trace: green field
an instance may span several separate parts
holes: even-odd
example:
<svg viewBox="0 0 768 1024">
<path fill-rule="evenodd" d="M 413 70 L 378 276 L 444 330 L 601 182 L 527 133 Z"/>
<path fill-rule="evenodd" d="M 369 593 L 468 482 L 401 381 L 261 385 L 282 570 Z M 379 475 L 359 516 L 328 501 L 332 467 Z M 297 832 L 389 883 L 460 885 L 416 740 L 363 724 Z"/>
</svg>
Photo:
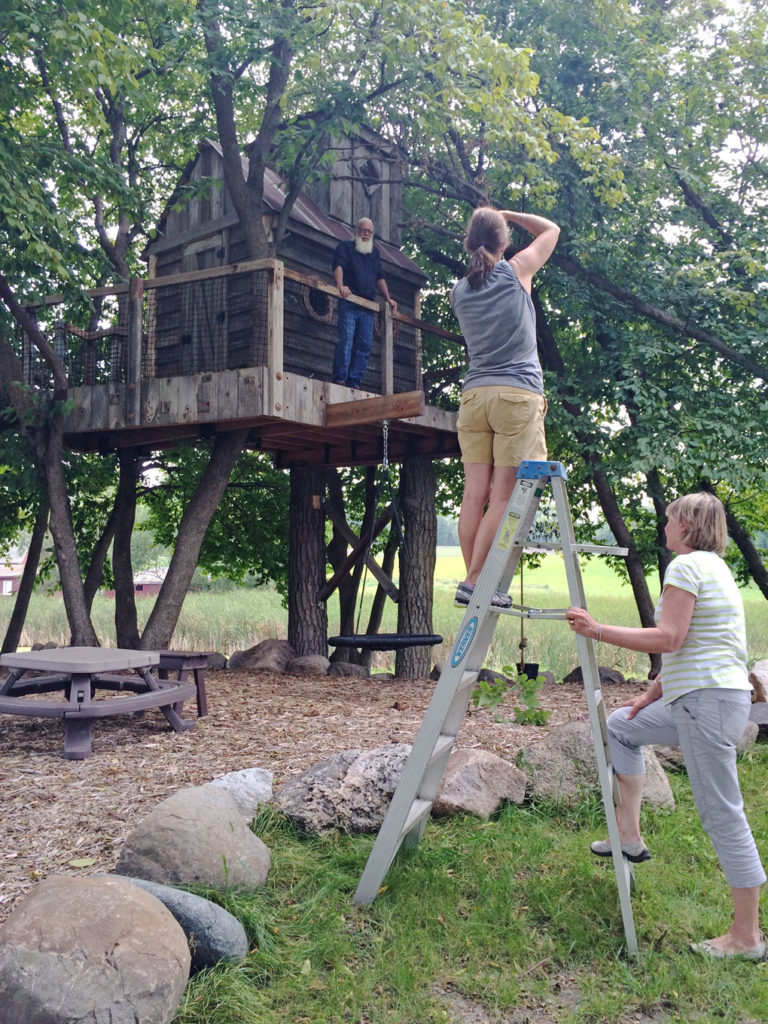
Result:
<svg viewBox="0 0 768 1024">
<path fill-rule="evenodd" d="M 286 638 L 287 612 L 273 587 L 254 588 L 238 588 L 222 592 L 195 592 L 188 594 L 171 644 L 178 649 L 215 650 L 228 656 L 236 650 L 245 649 L 269 637 Z M 518 661 L 521 629 L 526 639 L 526 662 L 537 662 L 560 678 L 576 665 L 576 642 L 563 622 L 501 618 L 485 664 L 498 669 Z M 583 559 L 583 575 L 588 607 L 599 620 L 634 625 L 639 623 L 630 586 L 623 583 L 603 558 Z M 464 574 L 458 547 L 438 548 L 433 617 L 434 630 L 444 637 L 444 643 L 433 650 L 434 661 L 441 661 L 453 642 L 463 613 L 452 605 L 455 587 Z M 562 556 L 551 554 L 544 556 L 538 569 L 525 568 L 523 602 L 529 606 L 564 608 L 569 603 Z M 61 596 L 34 596 L 21 646 L 50 641 L 67 645 L 69 633 Z M 754 586 L 744 590 L 750 662 L 768 657 L 768 603 Z M 599 663 L 614 666 L 628 676 L 645 677 L 647 658 L 603 644 L 599 650 Z M 98 596 L 93 605 L 93 619 L 97 633 L 105 645 L 114 645 L 114 601 Z M 359 631 L 363 632 L 375 586 L 369 574 Z M 396 630 L 396 607 L 389 601 L 381 631 L 391 632 Z M 137 601 L 140 629 L 152 608 L 153 598 L 141 598 Z M 12 599 L 0 600 L 0 628 L 4 633 L 12 608 Z M 329 604 L 329 636 L 338 632 L 337 602 L 333 597 Z M 391 670 L 394 660 L 388 652 L 375 655 L 374 668 Z M 516 602 L 521 602 L 519 574 L 511 589 Z M 655 598 L 658 588 L 652 579 L 650 588 Z"/>
</svg>

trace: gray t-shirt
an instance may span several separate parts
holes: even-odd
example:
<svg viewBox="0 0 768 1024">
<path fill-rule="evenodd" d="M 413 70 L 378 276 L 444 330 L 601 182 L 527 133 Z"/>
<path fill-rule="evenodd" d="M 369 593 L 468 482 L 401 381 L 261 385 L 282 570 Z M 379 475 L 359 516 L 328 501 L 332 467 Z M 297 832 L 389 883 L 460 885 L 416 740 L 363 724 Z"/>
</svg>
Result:
<svg viewBox="0 0 768 1024">
<path fill-rule="evenodd" d="M 534 307 L 530 296 L 521 284 L 511 263 L 500 259 L 479 289 L 471 289 L 466 278 L 459 281 L 452 291 L 451 302 L 467 346 L 470 364 L 461 389 L 490 385 L 512 385 L 543 395 L 543 378 L 537 350 Z"/>
</svg>

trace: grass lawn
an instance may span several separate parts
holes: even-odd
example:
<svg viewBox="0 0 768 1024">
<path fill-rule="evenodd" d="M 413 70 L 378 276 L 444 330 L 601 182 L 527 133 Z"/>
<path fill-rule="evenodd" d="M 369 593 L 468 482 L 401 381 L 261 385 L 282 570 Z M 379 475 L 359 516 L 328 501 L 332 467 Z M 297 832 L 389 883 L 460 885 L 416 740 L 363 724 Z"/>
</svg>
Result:
<svg viewBox="0 0 768 1024">
<path fill-rule="evenodd" d="M 243 964 L 219 967 L 190 982 L 176 1024 L 320 1024 L 349 1021 L 358 1024 L 524 1024 L 713 1024 L 757 1024 L 768 1019 L 768 978 L 766 964 L 704 961 L 688 951 L 689 941 L 721 933 L 728 924 L 729 895 L 710 846 L 699 825 L 685 774 L 670 776 L 678 808 L 673 812 L 644 812 L 643 830 L 655 857 L 638 868 L 633 908 L 640 951 L 638 958 L 627 957 L 612 865 L 588 855 L 588 841 L 604 834 L 604 814 L 598 800 L 587 799 L 577 808 L 554 806 L 505 807 L 491 822 L 465 817 L 430 823 L 418 848 L 399 852 L 376 902 L 357 908 L 350 902 L 373 840 L 334 833 L 319 838 L 302 835 L 269 808 L 256 820 L 255 829 L 274 853 L 270 880 L 259 893 L 215 897 L 242 920 L 256 947 Z M 742 760 L 741 775 L 750 818 L 757 837 L 768 835 L 768 748 L 760 746 Z"/>
</svg>

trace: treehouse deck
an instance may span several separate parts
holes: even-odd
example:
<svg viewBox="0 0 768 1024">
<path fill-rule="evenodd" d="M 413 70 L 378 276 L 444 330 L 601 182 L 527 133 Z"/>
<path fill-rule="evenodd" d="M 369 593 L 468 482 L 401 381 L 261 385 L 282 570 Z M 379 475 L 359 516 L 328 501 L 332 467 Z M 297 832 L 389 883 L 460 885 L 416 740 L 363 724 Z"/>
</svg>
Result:
<svg viewBox="0 0 768 1024">
<path fill-rule="evenodd" d="M 388 307 L 358 299 L 375 317 L 374 347 L 361 390 L 331 383 L 331 369 L 336 340 L 336 289 L 331 284 L 286 267 L 280 260 L 269 259 L 150 279 L 133 279 L 129 284 L 90 293 L 100 312 L 97 324 L 87 331 L 62 320 L 57 295 L 38 308 L 38 322 L 53 339 L 55 349 L 67 368 L 72 406 L 65 416 L 66 445 L 77 451 L 156 450 L 189 439 L 212 437 L 223 431 L 249 429 L 247 447 L 273 454 L 276 465 L 363 465 L 381 460 L 383 420 L 389 421 L 389 458 L 396 462 L 413 453 L 437 458 L 457 456 L 456 412 L 426 403 L 421 372 L 421 334 L 428 332 L 459 343 L 461 338 L 407 313 L 391 314 Z M 23 347 L 27 382 L 46 388 L 46 372 L 29 344 Z"/>
</svg>

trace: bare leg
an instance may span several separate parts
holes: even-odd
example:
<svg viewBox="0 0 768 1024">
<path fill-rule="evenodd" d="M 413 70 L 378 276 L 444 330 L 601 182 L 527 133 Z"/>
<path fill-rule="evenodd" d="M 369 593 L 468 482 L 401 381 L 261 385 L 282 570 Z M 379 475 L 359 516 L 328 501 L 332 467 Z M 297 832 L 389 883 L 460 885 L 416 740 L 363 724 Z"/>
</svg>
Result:
<svg viewBox="0 0 768 1024">
<path fill-rule="evenodd" d="M 496 467 L 493 471 L 487 509 L 478 521 L 476 512 L 473 508 L 475 529 L 473 542 L 469 544 L 470 532 L 470 519 L 469 510 L 462 532 L 462 522 L 460 513 L 459 532 L 460 541 L 467 568 L 466 583 L 476 584 L 515 484 L 517 467 Z M 478 464 L 467 464 L 464 472 L 477 468 Z M 465 496 L 471 478 L 475 474 L 471 474 L 465 481 Z M 464 510 L 464 499 L 462 505 L 462 514 Z M 478 482 L 481 474 L 477 474 Z M 484 467 L 487 471 L 491 467 Z"/>
<path fill-rule="evenodd" d="M 459 540 L 466 569 L 468 570 L 472 560 L 473 549 L 490 491 L 493 472 L 493 466 L 477 463 L 468 463 L 464 465 L 465 478 L 464 489 L 459 517 L 458 530 Z"/>
<path fill-rule="evenodd" d="M 646 775 L 622 775 L 617 773 L 616 777 L 619 787 L 621 802 L 616 808 L 616 814 L 619 833 L 622 844 L 634 843 L 640 840 L 640 812 Z"/>
<path fill-rule="evenodd" d="M 723 935 L 708 941 L 710 945 L 721 950 L 726 954 L 731 954 L 753 950 L 760 944 L 761 938 L 759 924 L 759 902 L 760 886 L 747 888 L 731 888 L 734 905 L 734 918 L 730 929 Z"/>
</svg>

